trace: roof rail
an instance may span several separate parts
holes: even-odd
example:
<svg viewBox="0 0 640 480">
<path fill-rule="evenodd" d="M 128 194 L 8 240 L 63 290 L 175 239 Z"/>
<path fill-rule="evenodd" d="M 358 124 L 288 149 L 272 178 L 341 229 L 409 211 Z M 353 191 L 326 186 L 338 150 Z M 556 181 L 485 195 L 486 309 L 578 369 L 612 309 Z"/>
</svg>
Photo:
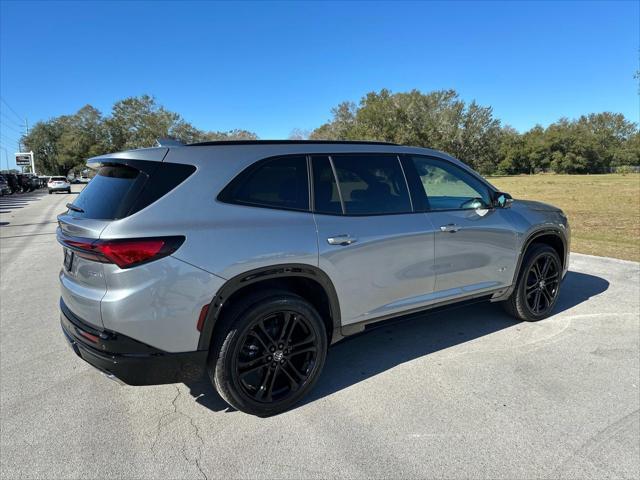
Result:
<svg viewBox="0 0 640 480">
<path fill-rule="evenodd" d="M 159 147 L 180 147 L 185 145 L 180 141 L 175 139 L 169 138 L 160 138 L 156 140 L 156 146 Z"/>
<path fill-rule="evenodd" d="M 188 146 L 204 146 L 227 145 L 267 145 L 290 144 L 347 144 L 384 145 L 399 145 L 394 143 L 378 141 L 352 141 L 330 140 L 223 140 L 219 141 L 211 141 L 192 143 L 185 145 Z"/>
</svg>

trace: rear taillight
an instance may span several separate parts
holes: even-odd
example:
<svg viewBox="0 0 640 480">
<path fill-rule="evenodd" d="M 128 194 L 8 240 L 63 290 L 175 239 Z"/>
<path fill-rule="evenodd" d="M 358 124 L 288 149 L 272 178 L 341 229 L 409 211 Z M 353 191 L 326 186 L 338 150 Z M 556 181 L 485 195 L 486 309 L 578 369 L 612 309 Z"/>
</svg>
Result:
<svg viewBox="0 0 640 480">
<path fill-rule="evenodd" d="M 131 239 L 103 240 L 92 241 L 77 239 L 61 238 L 61 243 L 73 250 L 81 257 L 106 263 L 113 263 L 122 269 L 129 268 L 165 257 L 176 251 L 184 241 L 184 237 L 180 236 L 162 237 Z"/>
</svg>

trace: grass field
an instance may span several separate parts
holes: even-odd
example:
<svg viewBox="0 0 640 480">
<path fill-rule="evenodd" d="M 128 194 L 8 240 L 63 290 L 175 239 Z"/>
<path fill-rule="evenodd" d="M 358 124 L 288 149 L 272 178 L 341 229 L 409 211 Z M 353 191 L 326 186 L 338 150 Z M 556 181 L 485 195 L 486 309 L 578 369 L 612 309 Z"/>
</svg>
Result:
<svg viewBox="0 0 640 480">
<path fill-rule="evenodd" d="M 543 175 L 500 177 L 490 177 L 489 181 L 501 190 L 509 193 L 515 198 L 538 200 L 561 207 L 568 217 L 572 230 L 572 241 L 571 250 L 575 252 L 640 261 L 640 174 L 621 175 L 617 174 L 605 175 Z"/>
</svg>

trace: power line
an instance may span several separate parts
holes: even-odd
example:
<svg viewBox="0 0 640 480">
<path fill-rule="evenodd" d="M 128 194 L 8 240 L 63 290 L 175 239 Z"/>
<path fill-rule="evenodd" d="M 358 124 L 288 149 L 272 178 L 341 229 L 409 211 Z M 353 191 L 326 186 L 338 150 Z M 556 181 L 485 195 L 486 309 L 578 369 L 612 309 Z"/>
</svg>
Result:
<svg viewBox="0 0 640 480">
<path fill-rule="evenodd" d="M 25 123 L 26 122 L 25 119 L 20 116 L 7 102 L 4 98 L 0 96 L 0 99 L 19 120 L 21 123 Z"/>
<path fill-rule="evenodd" d="M 25 126 L 22 124 L 17 123 L 7 115 L 4 111 L 0 111 L 0 116 L 4 116 L 5 120 L 4 121 L 9 123 L 9 124 L 19 128 L 23 128 Z M 1 118 L 0 121 L 2 121 Z"/>
<path fill-rule="evenodd" d="M 9 137 L 0 133 L 0 138 L 4 139 L 7 145 L 11 145 L 14 144 L 19 147 L 19 143 L 17 140 L 9 138 Z"/>
<path fill-rule="evenodd" d="M 6 124 L 3 124 L 3 123 L 0 118 L 0 129 L 8 128 L 14 132 L 20 134 L 20 135 L 24 135 L 24 132 L 21 132 L 10 126 Z"/>
</svg>

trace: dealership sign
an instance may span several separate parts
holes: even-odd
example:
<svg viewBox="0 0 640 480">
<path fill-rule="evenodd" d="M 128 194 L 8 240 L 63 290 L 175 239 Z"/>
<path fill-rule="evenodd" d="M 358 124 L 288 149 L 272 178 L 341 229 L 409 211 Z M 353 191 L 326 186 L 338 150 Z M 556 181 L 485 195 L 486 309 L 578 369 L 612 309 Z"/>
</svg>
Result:
<svg viewBox="0 0 640 480">
<path fill-rule="evenodd" d="M 16 164 L 18 166 L 28 166 L 32 165 L 32 160 L 33 152 L 20 152 L 15 154 Z"/>
</svg>

